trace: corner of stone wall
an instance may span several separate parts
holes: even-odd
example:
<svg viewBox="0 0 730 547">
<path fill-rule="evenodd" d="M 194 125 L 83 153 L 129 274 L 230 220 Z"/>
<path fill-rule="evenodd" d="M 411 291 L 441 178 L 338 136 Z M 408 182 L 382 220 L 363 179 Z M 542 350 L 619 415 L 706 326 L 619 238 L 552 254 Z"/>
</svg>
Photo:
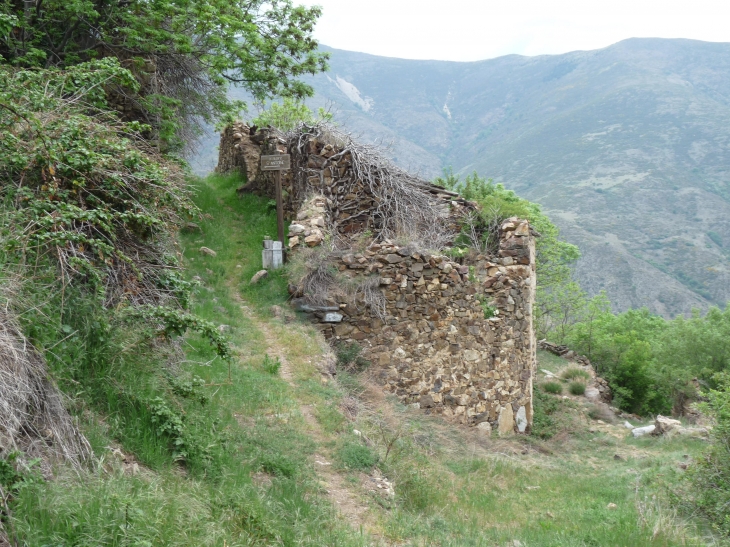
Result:
<svg viewBox="0 0 730 547">
<path fill-rule="evenodd" d="M 251 128 L 243 122 L 235 122 L 224 129 L 221 133 L 218 164 L 215 170 L 219 174 L 238 173 L 246 177 L 248 183 L 255 181 L 259 173 L 261 150 L 260 144 L 252 140 Z"/>
</svg>

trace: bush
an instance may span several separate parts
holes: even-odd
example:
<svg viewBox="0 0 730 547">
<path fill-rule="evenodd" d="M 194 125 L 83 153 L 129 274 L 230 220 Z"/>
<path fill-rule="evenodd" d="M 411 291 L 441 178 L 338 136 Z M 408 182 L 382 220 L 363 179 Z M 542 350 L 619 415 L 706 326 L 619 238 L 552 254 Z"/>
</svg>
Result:
<svg viewBox="0 0 730 547">
<path fill-rule="evenodd" d="M 567 369 L 562 372 L 561 377 L 565 380 L 571 380 L 582 379 L 586 381 L 590 380 L 590 374 L 586 371 L 579 368 L 572 367 Z"/>
<path fill-rule="evenodd" d="M 335 349 L 338 367 L 349 372 L 361 372 L 369 367 L 371 363 L 360 355 L 362 348 L 359 344 L 353 342 L 349 344 L 343 343 L 338 344 Z"/>
<path fill-rule="evenodd" d="M 574 381 L 569 384 L 568 389 L 571 394 L 577 396 L 584 395 L 586 388 L 586 384 L 582 382 L 578 381 Z"/>
<path fill-rule="evenodd" d="M 533 398 L 533 422 L 531 434 L 542 439 L 548 439 L 554 436 L 558 431 L 558 424 L 553 415 L 558 409 L 560 404 L 560 400 L 539 391 L 535 391 Z M 556 384 L 563 390 L 559 383 L 553 382 Z"/>
<path fill-rule="evenodd" d="M 541 385 L 543 391 L 547 393 L 555 394 L 557 395 L 563 393 L 563 387 L 560 382 L 556 381 L 548 381 Z"/>
<path fill-rule="evenodd" d="M 264 359 L 262 365 L 264 371 L 272 375 L 278 375 L 281 365 L 279 358 L 274 359 L 270 358 L 268 354 L 263 357 Z"/>
<path fill-rule="evenodd" d="M 352 470 L 370 471 L 378 462 L 378 456 L 368 447 L 358 442 L 347 442 L 337 451 L 337 457 L 344 468 Z"/>
<path fill-rule="evenodd" d="M 708 396 L 709 400 L 702 409 L 714 417 L 716 422 L 712 432 L 712 447 L 690 469 L 688 476 L 691 486 L 684 494 L 685 500 L 693 509 L 704 515 L 718 532 L 726 537 L 730 537 L 730 479 L 730 373 L 716 375 L 720 385 L 719 390 L 711 390 Z"/>
</svg>

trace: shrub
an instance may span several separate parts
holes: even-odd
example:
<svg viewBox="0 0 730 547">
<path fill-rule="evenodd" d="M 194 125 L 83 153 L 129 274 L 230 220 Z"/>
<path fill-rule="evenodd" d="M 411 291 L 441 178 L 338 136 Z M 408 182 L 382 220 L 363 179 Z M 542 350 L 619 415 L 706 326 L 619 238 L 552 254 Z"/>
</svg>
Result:
<svg viewBox="0 0 730 547">
<path fill-rule="evenodd" d="M 337 451 L 337 457 L 344 468 L 354 470 L 370 471 L 378 462 L 378 457 L 369 447 L 364 445 L 359 442 L 347 442 Z"/>
<path fill-rule="evenodd" d="M 590 380 L 590 374 L 585 370 L 576 367 L 572 367 L 565 370 L 561 373 L 561 378 L 567 380 L 571 380 L 582 379 L 586 381 Z"/>
<path fill-rule="evenodd" d="M 556 394 L 561 394 L 563 390 L 561 383 L 556 381 L 549 381 L 542 384 L 542 390 L 547 393 Z"/>
<path fill-rule="evenodd" d="M 584 395 L 586 388 L 586 384 L 582 382 L 578 381 L 574 381 L 569 384 L 568 389 L 571 394 L 577 396 Z"/>
<path fill-rule="evenodd" d="M 262 365 L 264 371 L 272 375 L 278 375 L 281 365 L 279 358 L 273 359 L 267 354 L 264 358 Z"/>
<path fill-rule="evenodd" d="M 591 419 L 596 420 L 602 420 L 606 422 L 611 423 L 615 422 L 615 416 L 614 414 L 607 405 L 603 403 L 600 403 L 595 405 L 591 405 L 588 409 L 588 415 Z"/>
<path fill-rule="evenodd" d="M 353 342 L 348 344 L 344 343 L 338 344 L 335 349 L 338 367 L 349 372 L 361 372 L 369 367 L 371 363 L 360 355 L 362 348 L 359 344 Z"/>
<path fill-rule="evenodd" d="M 691 486 L 684 494 L 685 499 L 693 509 L 704 515 L 718 532 L 726 537 L 730 537 L 730 479 L 730 373 L 716 375 L 720 385 L 719 390 L 711 390 L 708 396 L 709 401 L 702 408 L 715 418 L 716 423 L 712 431 L 712 446 L 690 469 L 688 476 Z"/>
<path fill-rule="evenodd" d="M 554 436 L 558 430 L 558 425 L 553 415 L 557 410 L 560 404 L 560 400 L 539 391 L 535 391 L 533 398 L 533 423 L 531 431 L 532 435 L 542 439 L 548 439 Z M 562 386 L 558 383 L 554 382 L 558 387 L 562 390 Z"/>
</svg>

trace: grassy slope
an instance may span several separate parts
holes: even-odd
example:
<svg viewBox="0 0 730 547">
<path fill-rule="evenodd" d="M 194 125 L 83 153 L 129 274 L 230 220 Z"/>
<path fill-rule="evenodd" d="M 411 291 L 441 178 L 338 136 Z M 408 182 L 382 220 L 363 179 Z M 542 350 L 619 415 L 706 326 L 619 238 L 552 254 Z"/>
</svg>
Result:
<svg viewBox="0 0 730 547">
<path fill-rule="evenodd" d="M 232 384 L 205 387 L 211 400 L 207 405 L 185 407 L 189 421 L 198 421 L 199 438 L 211 440 L 207 462 L 185 468 L 137 450 L 123 462 L 106 448 L 119 438 L 100 419 L 94 420 L 95 447 L 105 460 L 96 472 L 84 478 L 66 476 L 54 483 L 28 488 L 20 497 L 15 511 L 17 528 L 29 545 L 338 545 L 386 544 L 390 545 L 501 546 L 517 539 L 527 546 L 672 546 L 696 544 L 661 500 L 680 475 L 676 464 L 703 448 L 697 440 L 629 439 L 627 430 L 590 421 L 580 399 L 557 399 L 552 417 L 558 434 L 546 442 L 534 438 L 488 439 L 384 398 L 367 374 L 338 374 L 338 383 L 324 382 L 315 366 L 325 353 L 315 329 L 301 321 L 273 318 L 269 306 L 286 303 L 286 281 L 281 273 L 273 273 L 256 287 L 247 282 L 259 268 L 262 235 L 275 233 L 275 216 L 265 201 L 251 196 L 235 197 L 236 179 L 212 178 L 200 183 L 197 201 L 207 218 L 201 223 L 203 234 L 186 234 L 181 239 L 190 275 L 202 279 L 194 303 L 195 311 L 213 322 L 228 325 L 237 355 L 231 367 Z M 181 375 L 196 374 L 210 384 L 226 384 L 229 366 L 215 359 L 202 340 L 187 337 Z M 385 496 L 371 484 L 379 471 L 395 484 L 395 498 Z M 197 249 L 204 245 L 217 251 L 216 258 L 200 254 Z M 326 477 L 322 471 L 323 459 L 332 464 Z M 552 360 L 543 365 L 554 370 L 561 364 Z M 348 517 L 337 517 L 337 508 Z"/>
</svg>

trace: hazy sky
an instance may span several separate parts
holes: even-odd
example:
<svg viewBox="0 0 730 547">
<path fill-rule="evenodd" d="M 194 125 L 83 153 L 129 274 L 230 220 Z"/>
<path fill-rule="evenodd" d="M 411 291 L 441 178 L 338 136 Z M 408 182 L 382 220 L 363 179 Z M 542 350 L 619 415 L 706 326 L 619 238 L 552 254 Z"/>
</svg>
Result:
<svg viewBox="0 0 730 547">
<path fill-rule="evenodd" d="M 530 55 L 563 53 L 569 51 L 601 48 L 629 37 L 677 37 L 730 43 L 730 0 L 437 0 L 298 0 L 307 5 L 320 5 L 325 9 L 316 31 L 316 36 L 321 43 L 337 48 L 394 57 L 467 61 L 491 58 L 512 53 Z"/>
</svg>

